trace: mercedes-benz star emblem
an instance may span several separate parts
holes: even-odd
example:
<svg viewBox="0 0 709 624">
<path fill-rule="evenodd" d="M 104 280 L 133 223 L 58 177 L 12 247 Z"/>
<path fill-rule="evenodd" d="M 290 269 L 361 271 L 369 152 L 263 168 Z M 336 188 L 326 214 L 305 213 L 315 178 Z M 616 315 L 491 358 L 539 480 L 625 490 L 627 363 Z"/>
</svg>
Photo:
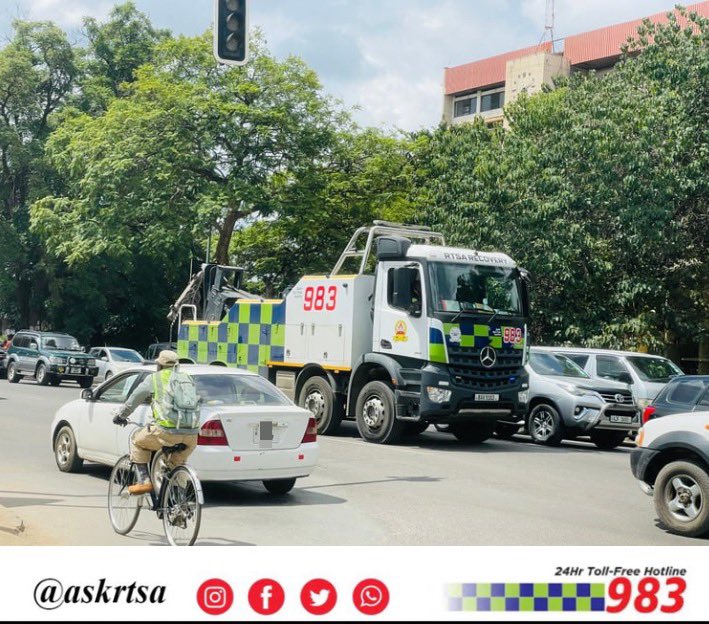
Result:
<svg viewBox="0 0 709 624">
<path fill-rule="evenodd" d="M 616 394 L 614 398 L 617 403 L 623 403 L 624 401 L 624 396 L 620 394 Z"/>
<path fill-rule="evenodd" d="M 487 368 L 491 368 L 495 364 L 496 360 L 496 353 L 493 348 L 488 346 L 482 349 L 480 355 L 480 360 L 482 365 Z"/>
</svg>

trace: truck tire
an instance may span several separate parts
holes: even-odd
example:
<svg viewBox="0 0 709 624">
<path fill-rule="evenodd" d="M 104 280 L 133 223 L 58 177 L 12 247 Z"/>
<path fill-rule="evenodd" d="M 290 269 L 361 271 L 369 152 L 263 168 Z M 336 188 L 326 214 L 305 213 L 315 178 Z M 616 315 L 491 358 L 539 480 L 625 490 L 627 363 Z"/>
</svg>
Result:
<svg viewBox="0 0 709 624">
<path fill-rule="evenodd" d="M 550 403 L 541 403 L 534 406 L 530 412 L 527 421 L 527 427 L 530 435 L 535 443 L 550 446 L 558 446 L 561 442 L 564 436 L 564 426 L 559 412 Z"/>
<path fill-rule="evenodd" d="M 93 377 L 81 377 L 78 382 L 81 388 L 90 388 L 93 384 Z"/>
<path fill-rule="evenodd" d="M 330 384 L 326 379 L 317 376 L 309 379 L 305 382 L 299 396 L 298 404 L 312 413 L 316 420 L 318 434 L 327 435 L 335 433 L 338 429 L 344 414 L 341 402 L 337 398 Z"/>
<path fill-rule="evenodd" d="M 495 435 L 500 439 L 506 440 L 510 440 L 519 430 L 520 426 L 504 423 L 498 423 L 495 428 Z"/>
<path fill-rule="evenodd" d="M 495 424 L 481 423 L 464 422 L 462 423 L 452 423 L 450 426 L 450 432 L 461 442 L 468 444 L 476 444 L 481 443 L 492 437 L 495 428 Z"/>
<path fill-rule="evenodd" d="M 602 430 L 595 429 L 590 432 L 591 441 L 600 449 L 605 450 L 611 450 L 621 445 L 627 436 L 627 432 L 624 431 Z"/>
<path fill-rule="evenodd" d="M 656 511 L 661 522 L 672 531 L 688 537 L 698 537 L 709 533 L 709 477 L 705 469 L 690 461 L 676 461 L 668 464 L 661 469 L 656 479 L 653 496 Z"/>
<path fill-rule="evenodd" d="M 56 375 L 52 375 L 51 377 L 50 375 L 49 383 L 50 385 L 55 387 L 60 385 L 61 383 L 61 377 L 60 377 Z"/>
<path fill-rule="evenodd" d="M 17 369 L 17 364 L 14 360 L 8 363 L 7 374 L 7 378 L 10 383 L 18 383 L 22 379 L 22 375 L 18 374 Z"/>
<path fill-rule="evenodd" d="M 372 381 L 365 385 L 359 393 L 356 404 L 356 424 L 361 437 L 366 441 L 381 444 L 394 444 L 400 439 L 404 429 L 404 422 L 396 419 L 395 410 L 395 396 L 393 391 L 386 383 L 379 381 Z"/>
<path fill-rule="evenodd" d="M 47 386 L 50 380 L 50 376 L 48 373 L 46 365 L 44 363 L 40 363 L 37 367 L 35 375 L 35 378 L 38 384 L 43 386 Z"/>
</svg>

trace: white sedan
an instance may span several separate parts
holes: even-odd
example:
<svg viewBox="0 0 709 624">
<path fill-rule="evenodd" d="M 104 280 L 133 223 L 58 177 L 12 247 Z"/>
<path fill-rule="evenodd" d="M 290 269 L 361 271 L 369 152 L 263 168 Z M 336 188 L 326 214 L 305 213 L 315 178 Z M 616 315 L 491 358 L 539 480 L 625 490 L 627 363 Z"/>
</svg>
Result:
<svg viewBox="0 0 709 624">
<path fill-rule="evenodd" d="M 108 380 L 117 373 L 143 364 L 145 359 L 136 351 L 132 349 L 117 347 L 97 347 L 90 350 L 90 355 L 95 358 L 98 369 L 96 380 Z"/>
<path fill-rule="evenodd" d="M 270 493 L 285 494 L 291 490 L 297 478 L 308 476 L 316 464 L 319 452 L 316 434 L 317 426 L 311 412 L 296 406 L 277 388 L 259 375 L 241 369 L 210 366 L 182 365 L 181 369 L 194 377 L 202 402 L 198 445 L 188 461 L 202 481 L 237 481 L 260 480 Z M 57 412 L 51 426 L 51 442 L 58 468 L 66 473 L 80 471 L 84 460 L 111 465 L 128 452 L 130 435 L 138 427 L 131 425 L 123 427 L 112 424 L 113 411 L 123 403 L 145 377 L 156 370 L 154 364 L 118 373 L 94 389 L 83 390 L 80 398 L 65 405 Z M 145 404 L 132 413 L 129 420 L 145 424 L 152 418 L 150 405 Z"/>
</svg>

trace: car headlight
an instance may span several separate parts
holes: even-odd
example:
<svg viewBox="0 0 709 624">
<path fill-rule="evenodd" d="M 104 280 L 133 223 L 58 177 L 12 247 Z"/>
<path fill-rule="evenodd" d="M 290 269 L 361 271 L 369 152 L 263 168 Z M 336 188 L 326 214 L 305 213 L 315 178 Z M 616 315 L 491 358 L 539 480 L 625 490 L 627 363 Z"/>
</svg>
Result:
<svg viewBox="0 0 709 624">
<path fill-rule="evenodd" d="M 451 390 L 444 389 L 434 386 L 426 386 L 427 394 L 429 399 L 435 403 L 443 403 L 449 401 L 451 396 L 452 392 Z"/>
<path fill-rule="evenodd" d="M 591 396 L 596 397 L 599 395 L 597 393 L 591 390 L 580 388 L 572 384 L 566 383 L 559 383 L 558 385 L 563 389 L 569 393 L 575 396 Z"/>
<path fill-rule="evenodd" d="M 59 356 L 51 356 L 49 359 L 50 364 L 57 365 L 61 365 L 66 363 L 67 358 Z"/>
</svg>

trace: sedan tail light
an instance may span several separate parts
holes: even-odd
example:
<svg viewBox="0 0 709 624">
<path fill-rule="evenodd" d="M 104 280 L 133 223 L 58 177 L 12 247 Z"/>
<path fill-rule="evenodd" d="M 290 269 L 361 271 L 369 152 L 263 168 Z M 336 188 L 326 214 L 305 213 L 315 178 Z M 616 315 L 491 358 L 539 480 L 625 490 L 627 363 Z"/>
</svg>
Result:
<svg viewBox="0 0 709 624">
<path fill-rule="evenodd" d="M 198 435 L 198 445 L 207 446 L 228 446 L 228 441 L 220 419 L 214 419 L 206 422 L 201 428 Z"/>
<path fill-rule="evenodd" d="M 647 406 L 644 410 L 642 416 L 642 424 L 646 423 L 652 418 L 656 411 L 656 408 L 653 406 Z"/>
<path fill-rule="evenodd" d="M 301 444 L 306 443 L 311 443 L 317 441 L 317 423 L 315 419 L 311 417 L 308 422 Z"/>
</svg>

